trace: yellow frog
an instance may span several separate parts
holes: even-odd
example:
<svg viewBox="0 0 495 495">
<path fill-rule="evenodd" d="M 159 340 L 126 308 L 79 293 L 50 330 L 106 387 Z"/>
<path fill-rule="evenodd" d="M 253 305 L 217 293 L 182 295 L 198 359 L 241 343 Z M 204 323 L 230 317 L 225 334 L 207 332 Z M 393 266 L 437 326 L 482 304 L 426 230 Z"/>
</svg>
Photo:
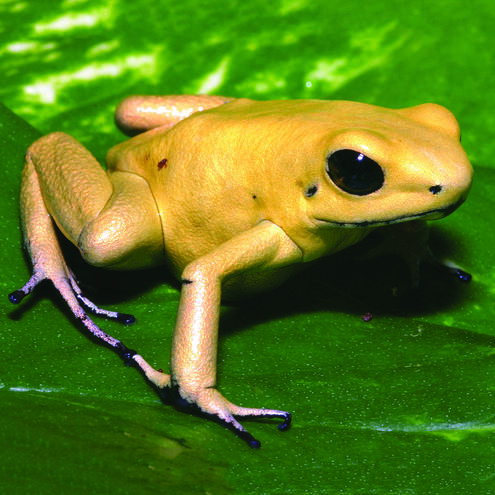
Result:
<svg viewBox="0 0 495 495">
<path fill-rule="evenodd" d="M 259 102 L 247 99 L 188 95 L 180 96 L 134 96 L 123 101 L 116 111 L 117 124 L 129 134 L 140 134 L 112 148 L 107 156 L 108 170 L 104 171 L 87 149 L 68 135 L 58 132 L 38 139 L 27 151 L 21 194 L 22 225 L 27 247 L 33 262 L 33 275 L 26 285 L 9 296 L 16 304 L 42 280 L 48 278 L 89 331 L 115 348 L 126 361 L 137 365 L 157 388 L 171 390 L 178 404 L 196 406 L 202 413 L 215 416 L 253 447 L 261 445 L 234 417 L 248 416 L 281 418 L 280 430 L 288 429 L 292 417 L 287 411 L 240 407 L 230 402 L 215 389 L 219 311 L 222 294 L 238 296 L 278 285 L 301 263 L 332 254 L 360 241 L 374 229 L 394 225 L 395 235 L 422 235 L 425 220 L 439 219 L 454 211 L 466 198 L 472 179 L 472 168 L 459 142 L 459 127 L 453 115 L 440 105 L 428 104 L 397 110 L 353 102 L 308 100 Z M 132 323 L 133 317 L 100 309 L 82 295 L 57 243 L 55 225 L 78 249 L 89 264 L 116 269 L 132 269 L 166 264 L 183 283 L 173 342 L 170 376 L 154 369 L 140 355 L 98 328 L 86 311 Z"/>
</svg>

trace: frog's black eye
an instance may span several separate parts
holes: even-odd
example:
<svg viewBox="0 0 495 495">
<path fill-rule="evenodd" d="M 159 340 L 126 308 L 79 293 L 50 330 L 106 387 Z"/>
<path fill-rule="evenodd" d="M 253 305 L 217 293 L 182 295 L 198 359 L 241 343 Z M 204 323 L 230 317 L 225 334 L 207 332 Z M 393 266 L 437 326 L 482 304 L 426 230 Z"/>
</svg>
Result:
<svg viewBox="0 0 495 495">
<path fill-rule="evenodd" d="M 382 169 L 376 162 L 359 152 L 348 149 L 343 149 L 334 152 L 328 156 L 326 169 L 329 176 L 333 183 L 338 187 L 349 194 L 361 196 L 370 194 L 378 190 L 383 186 L 384 180 L 384 174 Z"/>
</svg>

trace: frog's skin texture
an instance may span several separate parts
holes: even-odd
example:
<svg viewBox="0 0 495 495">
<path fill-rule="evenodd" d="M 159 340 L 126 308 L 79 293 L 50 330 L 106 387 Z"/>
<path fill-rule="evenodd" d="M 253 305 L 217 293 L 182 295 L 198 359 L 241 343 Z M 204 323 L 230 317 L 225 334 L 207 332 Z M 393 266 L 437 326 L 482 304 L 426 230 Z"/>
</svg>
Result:
<svg viewBox="0 0 495 495">
<path fill-rule="evenodd" d="M 38 140 L 27 150 L 21 195 L 22 223 L 26 244 L 34 266 L 32 277 L 24 287 L 9 296 L 16 304 L 43 279 L 50 279 L 74 313 L 92 333 L 117 350 L 127 361 L 137 365 L 158 389 L 170 389 L 180 405 L 194 405 L 202 412 L 216 417 L 254 447 L 261 445 L 234 418 L 245 416 L 282 418 L 279 429 L 288 429 L 291 417 L 286 411 L 244 408 L 232 404 L 215 389 L 219 311 L 222 294 L 237 296 L 279 284 L 301 263 L 332 254 L 356 243 L 375 229 L 391 230 L 394 236 L 408 241 L 423 238 L 425 221 L 441 218 L 455 210 L 466 199 L 473 171 L 459 141 L 459 128 L 451 112 L 433 103 L 397 110 L 343 101 L 266 101 L 200 96 L 133 97 L 123 101 L 116 111 L 117 124 L 129 134 L 140 134 L 109 150 L 106 173 L 84 147 L 65 133 L 53 133 Z M 86 311 L 131 322 L 133 317 L 100 309 L 83 296 L 61 252 L 56 237 L 55 225 L 79 250 L 89 264 L 116 269 L 132 269 L 166 264 L 183 283 L 173 341 L 170 376 L 154 369 L 141 356 L 98 328 Z M 428 253 L 426 248 L 419 248 L 411 264 Z"/>
</svg>

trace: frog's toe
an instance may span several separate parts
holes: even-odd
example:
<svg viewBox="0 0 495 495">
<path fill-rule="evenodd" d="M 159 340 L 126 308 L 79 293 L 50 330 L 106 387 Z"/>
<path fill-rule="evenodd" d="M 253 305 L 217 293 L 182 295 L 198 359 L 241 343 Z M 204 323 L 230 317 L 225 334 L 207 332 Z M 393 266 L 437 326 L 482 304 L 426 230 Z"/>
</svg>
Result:
<svg viewBox="0 0 495 495">
<path fill-rule="evenodd" d="M 461 282 L 465 283 L 469 283 L 472 279 L 472 275 L 469 273 L 461 269 L 457 268 L 453 269 L 452 270 L 452 271 L 455 277 Z"/>
<path fill-rule="evenodd" d="M 170 375 L 163 373 L 162 370 L 156 370 L 140 355 L 136 353 L 131 356 L 131 358 L 137 365 L 142 371 L 150 382 L 156 387 L 160 390 L 164 390 L 170 389 Z"/>
<path fill-rule="evenodd" d="M 30 294 L 39 283 L 44 280 L 45 277 L 43 275 L 40 271 L 35 271 L 28 281 L 23 287 L 12 292 L 8 295 L 9 301 L 13 304 L 19 304 L 26 296 Z"/>
<path fill-rule="evenodd" d="M 257 449 L 261 447 L 261 442 L 255 438 L 252 434 L 243 427 L 243 425 L 236 420 L 231 413 L 223 414 L 225 413 L 215 414 L 209 413 L 208 415 L 212 416 L 215 421 L 219 423 L 223 426 L 231 431 L 238 437 L 246 443 L 252 448 Z"/>
<path fill-rule="evenodd" d="M 285 411 L 261 408 L 245 408 L 233 405 L 231 405 L 232 414 L 236 416 L 241 416 L 253 418 L 267 419 L 270 418 L 282 419 L 283 421 L 277 425 L 280 431 L 287 431 L 290 427 L 292 419 L 291 413 Z"/>
<path fill-rule="evenodd" d="M 472 280 L 472 275 L 453 264 L 449 263 L 443 263 L 440 261 L 435 260 L 434 263 L 435 267 L 439 268 L 442 272 L 454 277 L 460 282 L 464 283 L 468 283 Z"/>
<path fill-rule="evenodd" d="M 282 422 L 278 424 L 278 429 L 281 431 L 287 431 L 290 427 L 292 419 L 291 413 L 285 411 L 261 408 L 246 408 L 237 406 L 230 403 L 230 411 L 233 416 L 266 419 L 271 418 L 282 419 Z M 242 433 L 240 436 L 242 437 Z"/>
<path fill-rule="evenodd" d="M 70 272 L 69 282 L 70 282 L 73 291 L 77 299 L 82 306 L 88 310 L 93 314 L 97 316 L 115 320 L 126 325 L 130 325 L 135 323 L 136 321 L 135 317 L 132 315 L 119 312 L 106 310 L 99 307 L 86 297 L 82 292 L 78 285 L 72 272 Z"/>
<path fill-rule="evenodd" d="M 19 289 L 12 292 L 8 295 L 9 299 L 9 301 L 13 304 L 19 304 L 24 298 L 27 294 L 26 292 L 21 289 Z"/>
<path fill-rule="evenodd" d="M 428 251 L 428 255 L 423 259 L 426 270 L 427 268 L 432 273 L 436 274 L 441 277 L 451 277 L 457 279 L 458 282 L 464 283 L 468 283 L 472 280 L 472 275 L 462 269 L 454 263 L 448 260 L 439 259 L 430 252 L 432 251 Z"/>
</svg>

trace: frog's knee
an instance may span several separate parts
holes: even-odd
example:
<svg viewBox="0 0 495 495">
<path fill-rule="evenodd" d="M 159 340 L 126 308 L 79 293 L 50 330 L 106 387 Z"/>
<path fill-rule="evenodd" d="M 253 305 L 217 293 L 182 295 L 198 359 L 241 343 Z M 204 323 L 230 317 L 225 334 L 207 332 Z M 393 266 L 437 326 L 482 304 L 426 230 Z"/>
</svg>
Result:
<svg viewBox="0 0 495 495">
<path fill-rule="evenodd" d="M 103 266 L 107 267 L 116 264 L 121 263 L 125 257 L 126 251 L 125 246 L 122 245 L 122 237 L 121 232 L 125 230 L 125 226 L 123 226 L 117 217 L 115 220 L 109 223 L 95 220 L 87 224 L 82 230 L 78 240 L 78 247 L 84 259 L 93 266 Z"/>
<path fill-rule="evenodd" d="M 78 242 L 78 247 L 84 260 L 94 266 L 118 269 L 135 269 L 144 268 L 156 265 L 162 256 L 160 243 L 155 243 L 140 232 L 136 226 L 126 221 L 124 216 L 115 216 L 110 220 L 104 217 L 98 218 L 86 225 L 81 232 Z"/>
</svg>

